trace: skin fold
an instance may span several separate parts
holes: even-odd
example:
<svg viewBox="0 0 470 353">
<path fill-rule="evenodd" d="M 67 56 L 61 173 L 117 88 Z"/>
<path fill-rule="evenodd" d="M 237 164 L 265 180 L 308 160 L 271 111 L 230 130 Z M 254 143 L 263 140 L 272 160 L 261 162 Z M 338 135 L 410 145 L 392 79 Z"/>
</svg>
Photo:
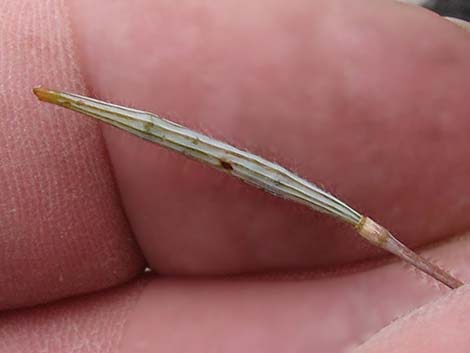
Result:
<svg viewBox="0 0 470 353">
<path fill-rule="evenodd" d="M 465 351 L 468 287 L 452 292 L 400 262 L 388 259 L 338 222 L 269 195 L 163 149 L 58 108 L 37 103 L 29 90 L 38 84 L 71 91 L 161 114 L 198 130 L 274 160 L 322 186 L 387 227 L 409 246 L 427 246 L 424 254 L 462 280 L 468 280 L 470 209 L 468 151 L 470 75 L 470 37 L 464 30 L 428 11 L 387 1 L 255 1 L 241 7 L 238 1 L 149 1 L 127 2 L 79 0 L 70 1 L 0 0 L 0 42 L 0 310 L 0 352 L 240 352 L 347 352 L 394 352 Z M 160 275 L 142 275 L 146 264 Z M 268 271 L 289 271 L 290 275 L 262 275 Z"/>
</svg>

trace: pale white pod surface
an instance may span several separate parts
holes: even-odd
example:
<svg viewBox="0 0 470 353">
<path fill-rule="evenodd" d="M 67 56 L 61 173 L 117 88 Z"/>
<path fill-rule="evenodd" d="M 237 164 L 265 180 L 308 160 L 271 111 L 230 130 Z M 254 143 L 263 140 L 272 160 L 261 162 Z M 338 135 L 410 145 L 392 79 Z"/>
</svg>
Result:
<svg viewBox="0 0 470 353">
<path fill-rule="evenodd" d="M 55 96 L 56 104 L 96 118 L 102 121 L 130 132 L 144 139 L 154 142 L 231 174 L 274 195 L 304 204 L 316 210 L 338 218 L 354 226 L 360 222 L 362 215 L 340 200 L 313 184 L 301 178 L 285 168 L 258 156 L 227 144 L 150 113 L 108 103 L 75 94 L 53 91 L 46 91 Z"/>
</svg>

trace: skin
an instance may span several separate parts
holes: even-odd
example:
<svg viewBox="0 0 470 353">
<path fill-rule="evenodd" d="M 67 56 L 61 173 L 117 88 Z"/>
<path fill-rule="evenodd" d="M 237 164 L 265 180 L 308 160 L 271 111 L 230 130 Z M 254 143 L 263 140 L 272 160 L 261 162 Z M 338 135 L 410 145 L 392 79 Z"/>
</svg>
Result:
<svg viewBox="0 0 470 353">
<path fill-rule="evenodd" d="M 128 2 L 77 0 L 69 2 L 26 0 L 12 2 L 3 0 L 0 27 L 0 216 L 0 322 L 0 352 L 218 352 L 315 352 L 380 352 L 465 351 L 470 296 L 466 285 L 453 293 L 399 261 L 391 261 L 333 220 L 270 196 L 167 151 L 64 110 L 38 103 L 30 93 L 31 86 L 42 84 L 152 111 L 281 163 L 321 185 L 386 226 L 409 246 L 428 246 L 424 254 L 464 281 L 470 279 L 469 198 L 469 117 L 470 65 L 470 36 L 460 28 L 427 11 L 385 1 L 256 1 L 240 9 L 239 2 L 150 1 Z M 259 272 L 256 276 L 213 278 L 200 275 L 229 275 Z M 146 265 L 164 276 L 141 275 Z M 268 271 L 288 271 L 283 275 L 262 275 Z"/>
</svg>

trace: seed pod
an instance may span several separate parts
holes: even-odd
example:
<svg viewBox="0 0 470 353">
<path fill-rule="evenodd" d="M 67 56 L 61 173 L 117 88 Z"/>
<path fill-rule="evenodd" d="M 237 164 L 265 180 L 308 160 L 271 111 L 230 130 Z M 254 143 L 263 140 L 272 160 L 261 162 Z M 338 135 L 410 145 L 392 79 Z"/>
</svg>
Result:
<svg viewBox="0 0 470 353">
<path fill-rule="evenodd" d="M 263 158 L 207 136 L 150 113 L 108 103 L 80 95 L 47 89 L 39 87 L 33 89 L 34 94 L 41 100 L 70 109 L 129 132 L 146 140 L 153 142 L 232 175 L 248 183 L 279 197 L 305 205 L 315 210 L 332 216 L 355 227 L 359 234 L 371 243 L 384 249 L 398 256 L 451 288 L 458 288 L 463 283 L 412 251 L 400 242 L 386 229 L 314 184 L 303 179 L 287 169 Z"/>
</svg>

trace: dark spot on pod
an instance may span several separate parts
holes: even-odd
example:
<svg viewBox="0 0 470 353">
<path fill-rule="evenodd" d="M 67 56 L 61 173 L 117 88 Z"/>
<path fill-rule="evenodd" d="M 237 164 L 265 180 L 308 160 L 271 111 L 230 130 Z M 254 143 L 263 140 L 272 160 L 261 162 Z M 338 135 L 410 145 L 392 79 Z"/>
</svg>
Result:
<svg viewBox="0 0 470 353">
<path fill-rule="evenodd" d="M 146 132 L 150 132 L 153 127 L 154 124 L 151 122 L 145 122 L 143 125 L 144 129 Z"/>
<path fill-rule="evenodd" d="M 233 170 L 233 168 L 230 162 L 224 161 L 225 160 L 220 160 L 220 164 L 222 168 L 229 171 Z"/>
</svg>

